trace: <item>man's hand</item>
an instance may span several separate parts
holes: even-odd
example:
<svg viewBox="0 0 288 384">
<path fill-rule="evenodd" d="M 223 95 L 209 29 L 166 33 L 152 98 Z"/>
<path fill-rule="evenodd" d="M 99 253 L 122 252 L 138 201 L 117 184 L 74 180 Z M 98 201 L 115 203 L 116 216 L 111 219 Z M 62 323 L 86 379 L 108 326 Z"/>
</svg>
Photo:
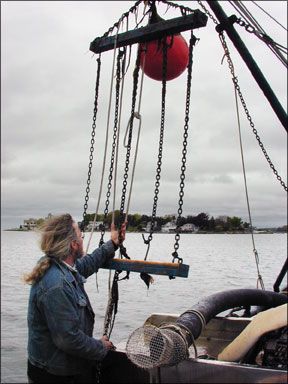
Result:
<svg viewBox="0 0 288 384">
<path fill-rule="evenodd" d="M 107 335 L 103 335 L 105 336 L 101 336 L 103 337 L 100 339 L 104 345 L 106 349 L 111 350 L 116 350 L 116 348 L 111 341 L 110 342 Z"/>
<path fill-rule="evenodd" d="M 120 245 L 119 244 L 119 233 L 115 226 L 115 224 L 111 224 L 111 239 L 116 246 Z M 126 230 L 127 222 L 124 222 L 121 227 L 121 231 L 120 234 L 122 241 L 124 241 L 126 233 Z"/>
</svg>

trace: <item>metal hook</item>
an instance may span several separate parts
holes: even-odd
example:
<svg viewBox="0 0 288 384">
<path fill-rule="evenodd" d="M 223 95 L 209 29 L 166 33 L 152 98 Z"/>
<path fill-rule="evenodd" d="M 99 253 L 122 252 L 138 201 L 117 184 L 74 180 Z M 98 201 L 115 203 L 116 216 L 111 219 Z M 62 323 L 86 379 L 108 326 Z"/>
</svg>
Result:
<svg viewBox="0 0 288 384">
<path fill-rule="evenodd" d="M 150 249 L 150 243 L 152 239 L 152 237 L 151 232 L 146 240 L 143 233 L 142 236 L 144 242 L 147 246 L 146 254 L 144 258 L 144 260 L 146 260 Z"/>
</svg>

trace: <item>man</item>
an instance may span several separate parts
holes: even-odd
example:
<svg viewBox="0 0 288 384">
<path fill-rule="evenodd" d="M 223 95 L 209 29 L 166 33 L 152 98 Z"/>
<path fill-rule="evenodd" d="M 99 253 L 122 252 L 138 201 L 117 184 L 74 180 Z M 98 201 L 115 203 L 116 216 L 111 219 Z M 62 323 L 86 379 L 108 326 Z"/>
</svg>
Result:
<svg viewBox="0 0 288 384">
<path fill-rule="evenodd" d="M 38 262 L 30 274 L 26 275 L 25 282 L 32 284 L 29 298 L 28 317 L 28 376 L 29 382 L 42 383 L 86 383 L 95 382 L 95 371 L 96 363 L 103 360 L 109 350 L 116 349 L 106 335 L 98 340 L 93 337 L 94 313 L 84 287 L 83 283 L 87 277 L 98 271 L 99 267 L 114 256 L 119 244 L 118 232 L 112 224 L 111 229 L 111 239 L 95 250 L 90 254 L 83 256 L 83 241 L 82 234 L 78 226 L 69 214 L 53 217 L 44 223 L 42 230 L 41 248 L 45 255 Z M 125 239 L 126 223 L 121 226 L 121 239 Z"/>
</svg>

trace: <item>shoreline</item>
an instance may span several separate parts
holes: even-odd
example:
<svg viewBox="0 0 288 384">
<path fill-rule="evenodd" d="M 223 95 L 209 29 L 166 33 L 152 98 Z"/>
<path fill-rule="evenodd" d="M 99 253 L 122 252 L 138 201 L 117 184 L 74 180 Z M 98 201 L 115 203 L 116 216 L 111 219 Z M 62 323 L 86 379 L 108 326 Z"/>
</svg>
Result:
<svg viewBox="0 0 288 384">
<path fill-rule="evenodd" d="M 252 233 L 248 231 L 225 231 L 221 232 L 215 231 L 208 232 L 210 231 L 199 231 L 195 232 L 179 232 L 180 235 L 188 234 L 192 235 L 199 234 L 239 234 L 248 235 Z M 265 229 L 257 230 L 257 229 L 253 231 L 253 234 L 287 234 L 287 231 L 278 231 L 274 229 Z M 23 232 L 27 233 L 31 232 L 35 232 L 38 230 L 30 230 L 22 229 L 14 228 L 16 229 L 10 228 L 12 229 L 4 229 L 1 231 L 14 232 Z M 175 232 L 169 232 L 171 233 L 156 231 L 155 230 L 154 234 L 169 234 L 174 235 L 177 233 Z M 146 234 L 150 232 L 134 231 L 128 231 L 128 230 L 125 232 L 129 233 L 133 233 Z M 83 233 L 90 233 L 90 231 L 86 231 Z M 97 230 L 96 233 L 100 232 L 102 232 Z"/>
</svg>

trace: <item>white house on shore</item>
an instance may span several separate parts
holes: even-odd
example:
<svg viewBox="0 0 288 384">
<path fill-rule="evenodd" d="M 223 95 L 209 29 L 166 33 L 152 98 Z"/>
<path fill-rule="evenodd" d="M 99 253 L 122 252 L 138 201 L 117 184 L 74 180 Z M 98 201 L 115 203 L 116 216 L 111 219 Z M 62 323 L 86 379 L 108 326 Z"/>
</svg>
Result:
<svg viewBox="0 0 288 384">
<path fill-rule="evenodd" d="M 39 221 L 40 221 L 44 219 L 40 219 L 30 218 L 29 219 L 25 219 L 23 222 L 23 225 L 20 225 L 20 229 L 25 230 L 35 230 L 35 229 L 37 226 L 37 221 L 39 225 Z M 48 220 L 49 219 L 53 217 L 53 216 L 50 212 L 44 220 Z"/>
<path fill-rule="evenodd" d="M 174 221 L 170 221 L 172 222 L 169 222 L 165 224 L 161 227 L 161 232 L 166 233 L 174 233 L 176 230 L 176 222 Z"/>
<path fill-rule="evenodd" d="M 176 231 L 177 226 L 176 225 L 176 221 L 172 221 L 167 223 L 161 227 L 161 232 L 164 233 L 175 233 Z M 183 225 L 179 228 L 179 232 L 185 233 L 189 233 L 196 232 L 200 229 L 198 227 L 191 223 L 188 223 Z"/>
<path fill-rule="evenodd" d="M 37 219 L 31 218 L 24 220 L 24 224 L 23 224 L 22 228 L 28 230 L 33 230 L 35 229 L 37 225 L 36 220 L 37 222 Z"/>
<path fill-rule="evenodd" d="M 144 227 L 145 232 L 150 232 L 151 230 L 152 222 L 148 222 L 145 228 Z M 154 229 L 157 228 L 158 225 L 156 219 L 154 222 Z"/>
<path fill-rule="evenodd" d="M 193 224 L 192 223 L 188 223 L 183 225 L 180 227 L 181 232 L 187 233 L 198 232 L 199 228 Z"/>
<path fill-rule="evenodd" d="M 103 221 L 97 221 L 95 222 L 94 231 L 102 230 L 101 229 L 102 224 L 103 226 Z M 87 231 L 91 231 L 93 228 L 93 221 L 90 221 L 86 228 Z"/>
</svg>

